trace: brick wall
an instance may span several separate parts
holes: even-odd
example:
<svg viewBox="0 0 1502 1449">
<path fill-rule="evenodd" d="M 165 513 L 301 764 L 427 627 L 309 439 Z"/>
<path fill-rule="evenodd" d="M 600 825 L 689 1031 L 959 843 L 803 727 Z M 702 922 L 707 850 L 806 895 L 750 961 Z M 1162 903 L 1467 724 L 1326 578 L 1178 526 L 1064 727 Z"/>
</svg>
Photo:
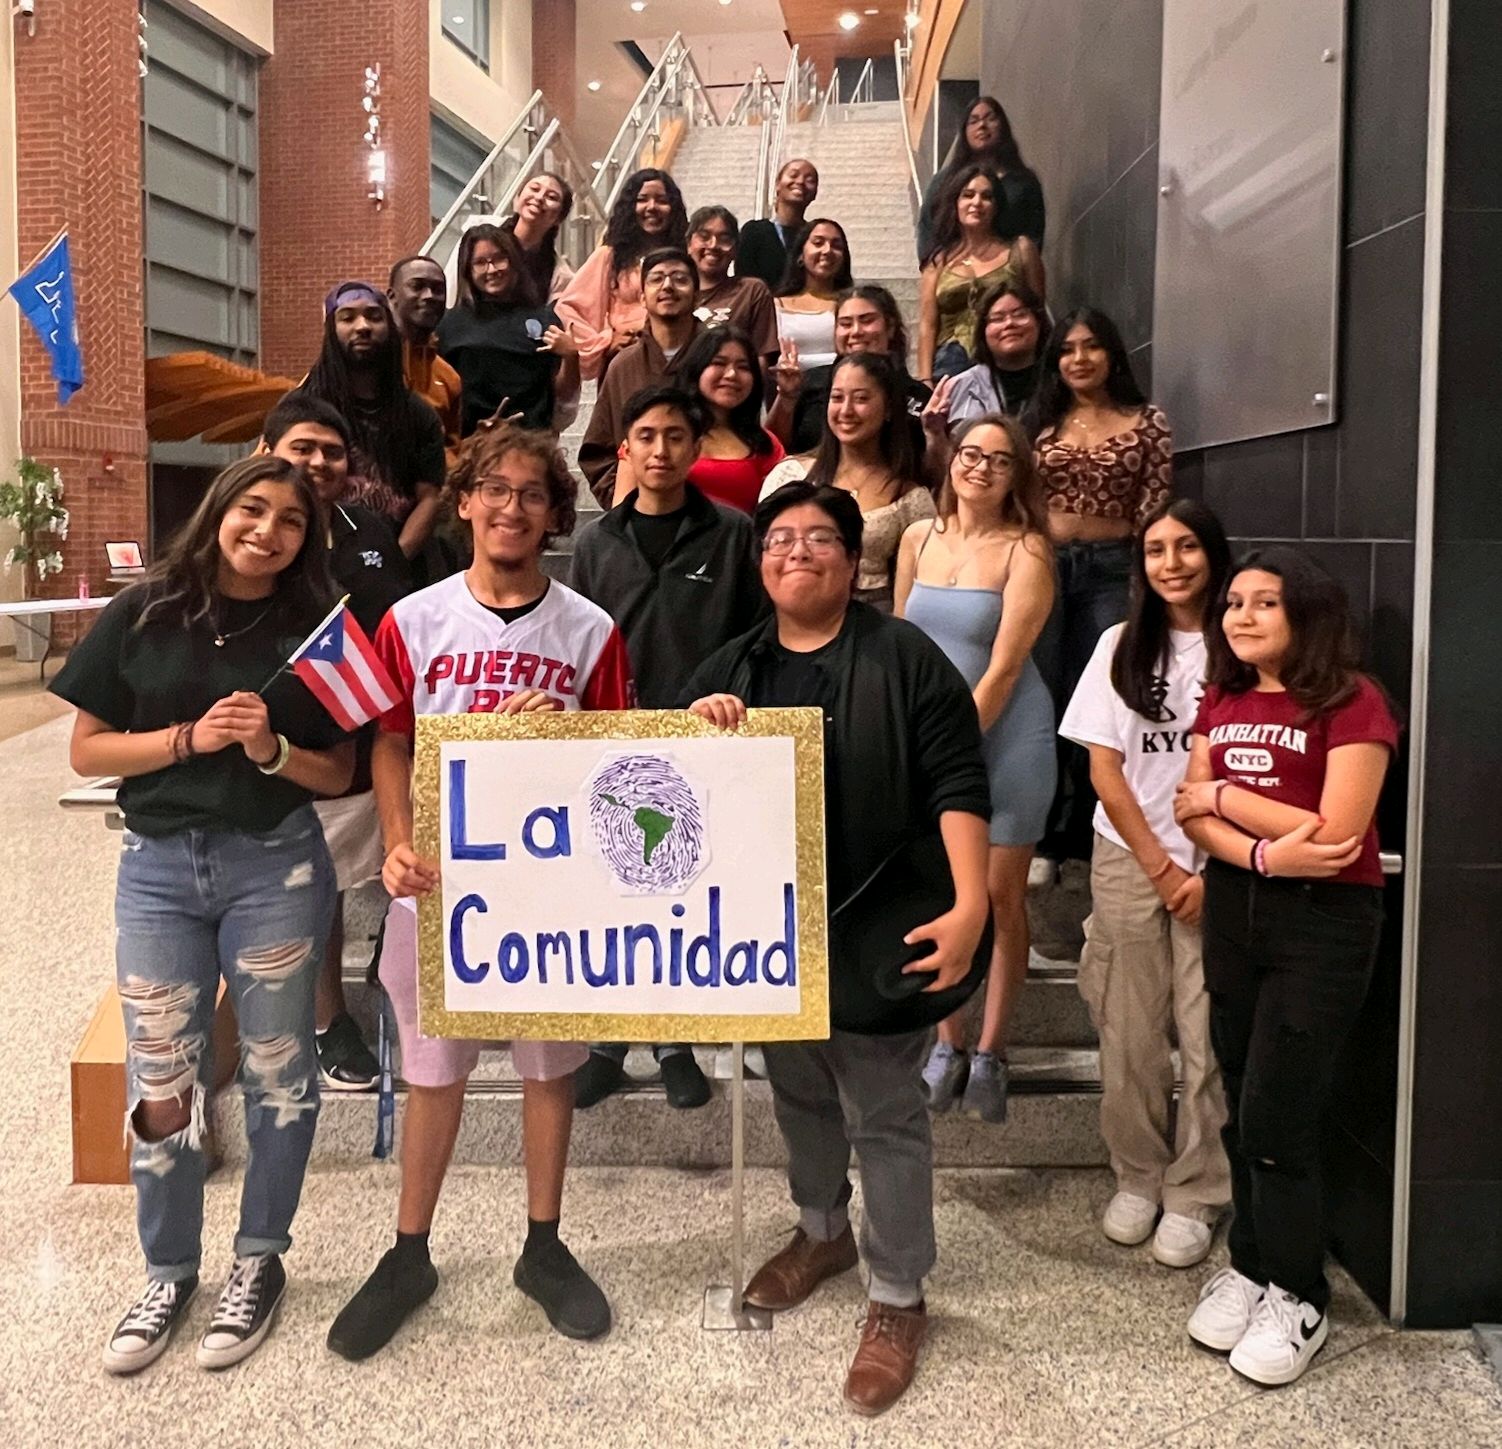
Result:
<svg viewBox="0 0 1502 1449">
<path fill-rule="evenodd" d="M 87 382 L 66 407 L 60 407 L 44 350 L 27 326 L 21 346 L 21 441 L 24 452 L 60 469 L 72 518 L 63 573 L 49 579 L 46 592 L 59 598 L 77 594 L 82 575 L 101 593 L 107 568 L 103 545 L 107 539 L 145 539 L 147 526 L 146 436 L 144 426 L 141 125 L 135 6 L 86 0 L 55 0 L 41 9 L 34 37 L 18 26 L 15 34 L 16 144 L 18 163 L 18 253 L 24 266 L 65 223 L 70 231 Z M 75 620 L 58 620 L 57 641 L 66 643 Z"/>
<path fill-rule="evenodd" d="M 262 366 L 269 371 L 299 377 L 315 360 L 322 333 L 321 300 L 331 285 L 348 277 L 383 283 L 391 262 L 421 246 L 429 230 L 428 8 L 411 0 L 371 0 L 353 9 L 345 0 L 298 0 L 275 7 L 275 52 L 262 69 L 260 89 L 261 310 Z M 382 141 L 387 153 L 387 202 L 379 211 L 369 199 L 362 104 L 364 67 L 378 63 L 382 72 Z"/>
<path fill-rule="evenodd" d="M 576 0 L 531 0 L 531 73 L 533 87 L 541 89 L 566 130 L 572 132 L 574 126 L 577 81 Z"/>
</svg>

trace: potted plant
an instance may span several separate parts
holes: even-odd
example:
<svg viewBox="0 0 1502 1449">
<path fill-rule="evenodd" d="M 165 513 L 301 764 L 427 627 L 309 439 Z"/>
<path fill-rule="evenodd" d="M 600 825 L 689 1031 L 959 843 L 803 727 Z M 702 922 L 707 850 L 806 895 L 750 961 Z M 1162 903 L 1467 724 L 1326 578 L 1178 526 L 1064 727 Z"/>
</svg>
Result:
<svg viewBox="0 0 1502 1449">
<path fill-rule="evenodd" d="M 62 572 L 63 560 L 58 544 L 67 537 L 69 514 L 62 504 L 63 483 L 59 472 L 25 456 L 16 462 L 16 480 L 0 482 L 0 523 L 10 523 L 19 535 L 18 541 L 7 553 L 3 564 L 7 574 L 16 563 L 23 568 L 23 598 L 39 599 L 43 582 L 50 575 Z M 16 658 L 32 662 L 41 659 L 49 643 L 52 617 L 49 613 L 40 613 L 15 620 Z"/>
</svg>

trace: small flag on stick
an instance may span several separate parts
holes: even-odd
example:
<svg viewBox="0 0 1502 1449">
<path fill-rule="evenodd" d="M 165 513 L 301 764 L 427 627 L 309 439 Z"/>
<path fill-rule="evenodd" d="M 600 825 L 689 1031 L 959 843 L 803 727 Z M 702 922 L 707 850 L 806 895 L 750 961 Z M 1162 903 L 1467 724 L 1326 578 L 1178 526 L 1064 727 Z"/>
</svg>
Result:
<svg viewBox="0 0 1502 1449">
<path fill-rule="evenodd" d="M 376 654 L 371 643 L 347 607 L 347 595 L 289 659 L 288 665 L 342 728 L 353 731 L 392 708 L 400 699 L 400 691 Z"/>
</svg>

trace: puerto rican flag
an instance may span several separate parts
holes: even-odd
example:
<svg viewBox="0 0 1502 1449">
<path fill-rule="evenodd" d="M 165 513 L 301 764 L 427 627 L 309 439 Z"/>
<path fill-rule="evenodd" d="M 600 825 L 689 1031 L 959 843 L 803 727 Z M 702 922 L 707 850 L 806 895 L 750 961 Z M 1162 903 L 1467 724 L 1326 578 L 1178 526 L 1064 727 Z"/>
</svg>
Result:
<svg viewBox="0 0 1502 1449">
<path fill-rule="evenodd" d="M 392 708 L 402 695 L 376 654 L 371 643 L 342 599 L 330 614 L 289 659 L 290 667 L 343 729 L 353 731 Z"/>
</svg>

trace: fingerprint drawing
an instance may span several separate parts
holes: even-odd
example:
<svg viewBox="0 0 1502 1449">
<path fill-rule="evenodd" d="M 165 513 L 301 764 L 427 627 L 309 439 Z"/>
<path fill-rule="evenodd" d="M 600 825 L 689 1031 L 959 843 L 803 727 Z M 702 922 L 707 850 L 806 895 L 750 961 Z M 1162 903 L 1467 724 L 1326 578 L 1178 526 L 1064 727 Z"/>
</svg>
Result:
<svg viewBox="0 0 1502 1449">
<path fill-rule="evenodd" d="M 657 893 L 679 890 L 697 874 L 704 862 L 705 844 L 701 805 L 685 778 L 666 760 L 657 755 L 633 754 L 610 760 L 597 772 L 588 789 L 589 817 L 594 840 L 617 882 L 638 891 Z"/>
</svg>

